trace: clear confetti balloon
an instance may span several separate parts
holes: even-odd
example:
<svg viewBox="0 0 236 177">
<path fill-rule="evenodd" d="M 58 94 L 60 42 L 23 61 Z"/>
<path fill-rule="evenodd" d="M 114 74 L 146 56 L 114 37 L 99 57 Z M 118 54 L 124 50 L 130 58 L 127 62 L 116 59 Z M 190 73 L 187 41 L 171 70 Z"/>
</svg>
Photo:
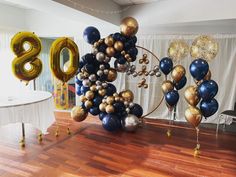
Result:
<svg viewBox="0 0 236 177">
<path fill-rule="evenodd" d="M 174 60 L 174 61 L 178 61 L 185 58 L 188 55 L 189 51 L 189 47 L 187 43 L 183 40 L 176 40 L 172 42 L 171 42 L 168 49 L 168 56 Z"/>
</svg>

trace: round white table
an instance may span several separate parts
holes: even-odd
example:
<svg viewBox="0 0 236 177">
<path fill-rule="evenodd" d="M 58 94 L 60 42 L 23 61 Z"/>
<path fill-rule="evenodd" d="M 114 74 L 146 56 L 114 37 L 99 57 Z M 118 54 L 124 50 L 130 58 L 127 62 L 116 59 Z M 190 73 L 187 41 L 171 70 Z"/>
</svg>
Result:
<svg viewBox="0 0 236 177">
<path fill-rule="evenodd" d="M 54 111 L 53 98 L 51 93 L 42 91 L 31 91 L 22 93 L 16 95 L 13 94 L 9 96 L 0 95 L 0 126 L 5 125 L 12 123 L 17 123 L 21 122 L 22 124 L 22 129 L 23 139 L 25 136 L 24 127 L 24 123 L 28 123 L 31 124 L 38 129 L 44 134 L 47 133 L 47 130 L 55 121 Z"/>
</svg>

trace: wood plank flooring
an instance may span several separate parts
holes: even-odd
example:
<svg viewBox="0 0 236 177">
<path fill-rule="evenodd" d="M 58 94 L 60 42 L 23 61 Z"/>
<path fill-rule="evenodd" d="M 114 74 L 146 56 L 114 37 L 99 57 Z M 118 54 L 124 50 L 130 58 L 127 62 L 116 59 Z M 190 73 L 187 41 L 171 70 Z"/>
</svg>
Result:
<svg viewBox="0 0 236 177">
<path fill-rule="evenodd" d="M 59 127 L 60 135 L 57 139 L 54 135 L 56 124 L 49 128 L 49 134 L 43 137 L 43 141 L 40 145 L 37 140 L 37 130 L 27 125 L 26 128 L 26 145 L 25 149 L 21 149 L 18 144 L 21 133 L 21 128 L 20 124 L 16 124 L 0 127 L 0 176 L 14 177 L 23 176 L 28 177 L 32 176 L 37 177 L 54 177 L 58 176 L 63 177 L 86 176 L 120 176 L 124 177 L 131 176 L 145 177 L 166 176 L 177 176 L 181 177 L 196 176 L 203 177 L 207 176 L 216 177 L 236 176 L 236 134 L 222 133 L 216 139 L 214 130 L 202 129 L 200 133 L 201 153 L 199 158 L 193 158 L 193 149 L 196 143 L 196 139 L 195 130 L 186 124 L 176 123 L 172 129 L 173 137 L 167 138 L 166 134 L 168 122 L 157 120 L 147 120 L 145 126 L 141 128 L 135 133 L 128 133 L 122 132 L 110 133 L 105 131 L 97 117 L 90 117 L 80 124 L 71 120 L 68 113 L 55 113 Z M 68 137 L 66 129 L 69 124 L 72 134 Z"/>
</svg>

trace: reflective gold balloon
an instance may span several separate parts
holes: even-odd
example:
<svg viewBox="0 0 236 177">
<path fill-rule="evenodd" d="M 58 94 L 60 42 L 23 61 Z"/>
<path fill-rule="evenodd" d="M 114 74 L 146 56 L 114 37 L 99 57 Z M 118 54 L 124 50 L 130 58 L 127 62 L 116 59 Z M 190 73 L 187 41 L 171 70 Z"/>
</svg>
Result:
<svg viewBox="0 0 236 177">
<path fill-rule="evenodd" d="M 79 59 L 78 61 L 79 55 L 78 48 L 74 41 L 73 41 L 70 39 L 65 37 L 61 37 L 61 38 L 56 39 L 53 43 L 50 49 L 50 68 L 52 72 L 52 73 L 56 78 L 60 80 L 64 83 L 71 79 L 75 75 L 78 70 L 79 64 Z M 70 52 L 69 65 L 67 71 L 63 71 L 60 66 L 60 59 L 61 51 L 65 48 L 67 48 Z"/>
<path fill-rule="evenodd" d="M 205 77 L 204 76 L 204 80 L 211 80 L 211 71 L 209 69 Z"/>
<path fill-rule="evenodd" d="M 185 112 L 185 117 L 188 122 L 194 127 L 199 127 L 197 126 L 201 123 L 202 117 L 202 115 L 200 109 L 199 109 L 195 107 L 189 107 Z"/>
<path fill-rule="evenodd" d="M 11 43 L 11 48 L 14 53 L 16 56 L 12 62 L 12 70 L 14 74 L 18 79 L 28 82 L 38 77 L 40 74 L 42 70 L 42 63 L 38 56 L 40 54 L 42 46 L 40 39 L 33 33 L 31 32 L 19 32 L 12 38 Z M 29 45 L 29 49 L 25 50 L 24 45 L 26 43 Z M 26 64 L 29 64 L 31 68 L 27 69 L 25 68 Z"/>
<path fill-rule="evenodd" d="M 170 57 L 175 61 L 177 61 L 183 59 L 188 55 L 189 51 L 189 47 L 187 43 L 183 40 L 176 40 L 172 42 L 171 42 L 168 49 L 168 53 L 169 57 Z"/>
<path fill-rule="evenodd" d="M 173 90 L 174 89 L 174 85 L 173 82 L 169 81 L 171 80 L 167 80 L 163 82 L 161 88 L 162 86 L 162 90 L 164 94 L 165 94 Z"/>
<path fill-rule="evenodd" d="M 105 41 L 105 44 L 109 47 L 113 46 L 114 42 L 114 40 L 112 36 L 108 36 L 107 38 L 106 36 L 104 43 Z"/>
<path fill-rule="evenodd" d="M 172 78 L 175 82 L 179 82 L 182 78 L 182 76 L 183 78 L 186 72 L 185 68 L 181 65 L 176 65 L 173 69 L 171 73 Z"/>
<path fill-rule="evenodd" d="M 109 57 L 113 57 L 115 53 L 115 49 L 112 47 L 107 47 L 106 49 L 106 53 Z"/>
<path fill-rule="evenodd" d="M 83 95 L 80 96 L 80 101 L 83 102 L 84 102 L 88 99 Z"/>
<path fill-rule="evenodd" d="M 215 58 L 219 50 L 219 48 L 218 44 L 212 37 L 204 35 L 198 37 L 194 40 L 190 49 L 190 53 L 192 57 L 192 58 L 196 59 L 197 58 L 201 58 L 209 61 Z"/>
<path fill-rule="evenodd" d="M 123 91 L 119 94 L 123 99 L 125 101 L 132 102 L 134 98 L 134 96 L 131 90 L 126 90 L 124 91 Z"/>
<path fill-rule="evenodd" d="M 116 41 L 114 45 L 115 50 L 118 51 L 122 51 L 124 46 L 123 47 L 123 43 L 120 41 Z"/>
<path fill-rule="evenodd" d="M 102 89 L 98 91 L 99 95 L 104 96 L 105 96 L 106 92 L 106 90 L 104 89 Z"/>
<path fill-rule="evenodd" d="M 112 82 L 116 80 L 117 76 L 117 72 L 114 68 L 110 68 L 107 76 L 107 80 L 108 82 Z"/>
<path fill-rule="evenodd" d="M 107 105 L 105 110 L 106 110 L 107 113 L 113 113 L 114 111 L 114 107 L 111 105 Z"/>
<path fill-rule="evenodd" d="M 115 99 L 113 96 L 108 96 L 106 99 L 107 104 L 111 104 L 109 105 L 113 104 L 113 103 Z"/>
<path fill-rule="evenodd" d="M 85 104 L 84 104 L 87 109 L 88 107 L 88 109 L 92 107 L 93 104 L 92 101 L 87 100 L 86 102 L 85 100 Z"/>
<path fill-rule="evenodd" d="M 106 112 L 106 108 L 107 104 L 105 103 L 101 103 L 99 106 L 100 111 L 104 112 L 105 110 Z"/>
<path fill-rule="evenodd" d="M 94 97 L 94 92 L 89 90 L 89 91 L 86 92 L 85 96 L 88 100 L 92 100 Z"/>
<path fill-rule="evenodd" d="M 92 85 L 90 88 L 91 91 L 96 91 L 97 89 L 96 90 L 96 85 Z"/>
<path fill-rule="evenodd" d="M 195 106 L 199 103 L 200 99 L 197 89 L 197 87 L 193 86 L 188 86 L 185 91 L 184 95 L 185 99 L 188 103 L 189 104 L 192 106 Z"/>
<path fill-rule="evenodd" d="M 86 118 L 88 114 L 83 108 L 79 106 L 75 106 L 71 111 L 71 117 L 72 117 L 74 121 L 80 122 L 86 119 Z"/>
<path fill-rule="evenodd" d="M 120 30 L 123 35 L 128 36 L 133 36 L 137 33 L 139 26 L 137 20 L 131 17 L 127 17 L 123 19 L 120 26 Z"/>
</svg>

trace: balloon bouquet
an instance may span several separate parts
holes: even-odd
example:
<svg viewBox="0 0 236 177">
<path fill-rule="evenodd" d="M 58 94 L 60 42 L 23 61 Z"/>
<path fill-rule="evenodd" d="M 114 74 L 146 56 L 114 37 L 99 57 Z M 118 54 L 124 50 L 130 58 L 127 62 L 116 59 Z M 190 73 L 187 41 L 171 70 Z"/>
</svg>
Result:
<svg viewBox="0 0 236 177">
<path fill-rule="evenodd" d="M 105 130 L 110 131 L 116 131 L 122 127 L 127 131 L 135 131 L 138 127 L 140 123 L 139 118 L 143 115 L 143 110 L 141 106 L 133 102 L 134 96 L 131 90 L 125 90 L 118 93 L 115 86 L 111 82 L 115 81 L 117 77 L 117 72 L 125 72 L 129 70 L 130 63 L 136 60 L 136 56 L 138 52 L 137 48 L 135 46 L 137 39 L 135 35 L 138 30 L 138 23 L 133 17 L 124 18 L 120 27 L 122 33 L 115 33 L 108 36 L 106 38 L 100 39 L 100 32 L 94 27 L 87 27 L 84 31 L 83 36 L 86 42 L 92 45 L 92 52 L 84 55 L 81 59 L 79 69 L 76 78 L 76 89 L 77 93 L 80 97 L 81 105 L 77 106 L 72 109 L 71 116 L 74 120 L 79 122 L 85 120 L 89 113 L 95 116 L 99 115 L 99 117 Z M 109 63 L 113 57 L 115 58 L 114 67 L 111 67 Z"/>
<path fill-rule="evenodd" d="M 203 117 L 207 118 L 215 114 L 218 109 L 218 103 L 215 97 L 218 91 L 218 87 L 217 83 L 213 80 L 211 80 L 211 72 L 209 69 L 208 61 L 212 60 L 217 55 L 218 49 L 218 45 L 215 40 L 208 36 L 200 36 L 194 40 L 190 50 L 191 56 L 196 59 L 191 63 L 189 68 L 191 76 L 194 78 L 196 85 L 192 85 L 187 87 L 184 94 L 185 98 L 189 105 L 189 108 L 185 112 L 185 118 L 192 126 L 196 128 L 197 136 L 197 144 L 194 150 L 194 156 L 198 156 L 200 152 L 200 146 L 198 138 L 199 133 L 199 129 L 198 127 L 201 122 L 202 118 Z M 199 108 L 197 106 L 200 101 Z"/>
<path fill-rule="evenodd" d="M 189 51 L 188 45 L 182 40 L 176 40 L 172 42 L 171 43 L 168 49 L 168 53 L 169 57 L 165 57 L 160 60 L 160 68 L 162 72 L 166 75 L 166 79 L 161 85 L 163 93 L 165 97 L 165 101 L 168 108 L 169 126 L 172 122 L 172 113 L 173 109 L 176 109 L 176 106 L 179 100 L 179 95 L 178 90 L 182 89 L 186 84 L 187 80 L 186 75 L 185 77 L 186 72 L 185 68 L 182 65 L 178 64 L 177 65 L 173 67 L 173 61 L 178 61 L 186 57 L 188 53 L 186 52 Z M 170 126 L 167 131 L 167 136 L 171 138 L 171 133 Z M 171 74 L 172 82 L 171 80 L 167 80 L 167 77 L 170 72 Z"/>
</svg>

